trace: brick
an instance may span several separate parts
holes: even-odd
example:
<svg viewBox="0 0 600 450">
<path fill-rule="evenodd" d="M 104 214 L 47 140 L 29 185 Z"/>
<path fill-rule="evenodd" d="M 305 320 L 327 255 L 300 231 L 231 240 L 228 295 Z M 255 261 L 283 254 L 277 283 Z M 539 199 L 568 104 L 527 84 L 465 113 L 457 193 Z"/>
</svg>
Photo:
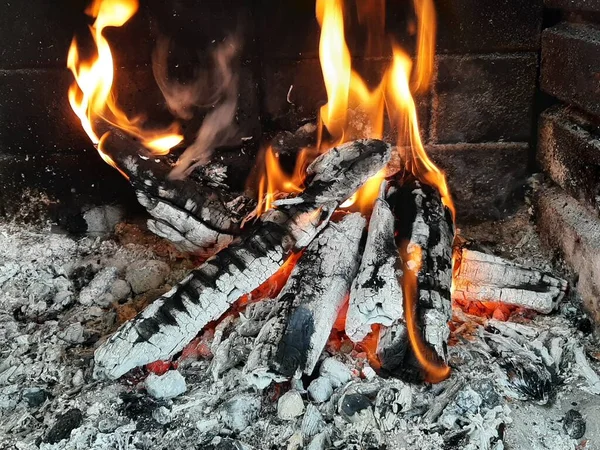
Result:
<svg viewBox="0 0 600 450">
<path fill-rule="evenodd" d="M 542 50 L 540 83 L 542 90 L 565 102 L 577 105 L 587 111 L 599 115 L 600 113 L 600 57 L 600 30 L 588 25 L 562 23 L 554 27 L 544 30 L 542 37 Z"/>
<path fill-rule="evenodd" d="M 561 9 L 571 11 L 581 11 L 600 12 L 600 3 L 595 0 L 544 0 L 545 7 L 552 8 Z"/>
<path fill-rule="evenodd" d="M 431 138 L 433 143 L 442 143 L 508 141 L 526 141 L 530 138 L 532 125 L 533 101 L 537 68 L 537 56 L 534 52 L 505 55 L 500 54 L 490 55 L 444 56 L 437 57 L 437 72 L 433 90 L 433 99 L 431 123 Z"/>
<path fill-rule="evenodd" d="M 582 299 L 584 308 L 591 316 L 596 326 L 596 331 L 600 331 L 600 221 L 574 199 L 557 187 L 542 188 L 536 196 L 537 227 L 543 242 L 550 248 L 559 252 L 577 275 L 577 281 L 576 288 Z"/>
<path fill-rule="evenodd" d="M 93 204 L 106 204 L 116 202 L 126 205 L 129 212 L 141 211 L 129 183 L 115 170 L 102 161 L 97 152 L 93 148 L 78 151 L 71 154 L 52 154 L 0 156 L 0 217 L 9 218 L 22 217 L 39 221 L 39 217 L 31 217 L 31 212 L 38 210 L 42 214 L 53 212 L 60 215 L 62 211 L 81 210 L 82 206 Z M 40 197 L 40 193 L 50 201 L 37 203 L 33 200 Z"/>
<path fill-rule="evenodd" d="M 543 0 L 437 0 L 436 5 L 438 24 L 438 31 L 437 48 L 438 52 L 457 53 L 477 53 L 515 51 L 529 51 L 539 49 L 543 10 Z"/>
<path fill-rule="evenodd" d="M 600 203 L 600 127 L 587 117 L 570 109 L 563 107 L 556 107 L 545 111 L 540 117 L 538 147 L 537 157 L 541 166 L 551 179 L 568 193 L 577 199 L 594 214 L 598 215 Z"/>
<path fill-rule="evenodd" d="M 439 167 L 445 172 L 456 207 L 459 224 L 479 222 L 484 220 L 504 218 L 514 211 L 522 203 L 523 189 L 528 172 L 528 145 L 524 143 L 492 143 L 488 144 L 469 144 L 435 145 L 427 146 L 427 151 Z"/>
</svg>

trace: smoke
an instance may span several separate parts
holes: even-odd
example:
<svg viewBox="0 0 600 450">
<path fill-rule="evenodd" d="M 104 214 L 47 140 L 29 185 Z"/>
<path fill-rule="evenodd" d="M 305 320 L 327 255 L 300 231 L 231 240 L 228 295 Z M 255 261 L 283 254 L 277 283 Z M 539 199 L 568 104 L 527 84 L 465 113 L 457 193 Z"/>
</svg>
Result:
<svg viewBox="0 0 600 450">
<path fill-rule="evenodd" d="M 184 151 L 170 175 L 171 178 L 184 178 L 198 166 L 205 164 L 209 161 L 216 147 L 229 144 L 239 135 L 235 120 L 237 105 L 239 77 L 233 67 L 239 48 L 239 43 L 237 37 L 228 37 L 213 51 L 213 69 L 198 74 L 195 81 L 184 84 L 168 79 L 167 64 L 170 42 L 166 39 L 159 40 L 153 56 L 153 70 L 157 83 L 165 98 L 169 110 L 178 117 L 185 120 L 191 119 L 196 109 L 210 108 L 199 129 L 195 141 Z"/>
</svg>

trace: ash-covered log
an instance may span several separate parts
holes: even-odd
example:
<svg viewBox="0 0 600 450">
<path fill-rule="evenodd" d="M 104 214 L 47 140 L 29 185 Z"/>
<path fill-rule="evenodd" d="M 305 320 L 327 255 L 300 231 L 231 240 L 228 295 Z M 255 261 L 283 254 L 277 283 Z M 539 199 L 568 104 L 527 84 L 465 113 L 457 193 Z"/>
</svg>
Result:
<svg viewBox="0 0 600 450">
<path fill-rule="evenodd" d="M 272 366 L 277 373 L 290 377 L 299 372 L 312 374 L 350 289 L 351 284 L 358 270 L 360 255 L 361 238 L 364 232 L 366 221 L 358 212 L 345 216 L 339 223 L 331 223 L 307 248 L 283 290 L 283 295 L 294 295 L 293 310 L 288 318 L 283 337 L 279 344 Z"/>
<path fill-rule="evenodd" d="M 371 330 L 372 324 L 380 324 L 387 327 L 404 316 L 401 280 L 402 274 L 401 263 L 394 235 L 394 216 L 385 198 L 387 183 L 383 182 L 381 186 L 379 196 L 375 202 L 369 223 L 368 234 L 359 270 L 351 288 L 345 326 L 345 331 L 348 337 L 354 342 L 361 342 Z"/>
<path fill-rule="evenodd" d="M 525 267 L 496 256 L 465 248 L 456 249 L 456 258 L 454 270 L 454 289 L 452 295 L 454 301 L 467 301 L 496 302 L 529 309 L 546 314 L 552 312 L 563 298 L 567 288 L 567 282 L 548 273 Z"/>
<path fill-rule="evenodd" d="M 310 167 L 312 179 L 297 201 L 288 202 L 264 213 L 245 235 L 209 259 L 169 292 L 158 299 L 120 329 L 96 350 L 94 375 L 98 378 L 117 378 L 134 367 L 170 357 L 179 351 L 208 323 L 221 317 L 239 297 L 252 291 L 274 274 L 293 252 L 306 247 L 326 224 L 338 205 L 350 196 L 367 180 L 381 169 L 390 157 L 391 147 L 379 140 L 360 140 L 335 148 L 317 158 Z"/>
<path fill-rule="evenodd" d="M 311 374 L 325 346 L 331 330 L 346 299 L 359 264 L 361 238 L 367 221 L 358 213 L 346 215 L 339 223 L 330 223 L 316 239 L 306 248 L 277 299 L 278 306 L 267 323 L 263 327 L 256 340 L 245 369 L 250 382 L 261 388 L 267 386 L 272 380 L 279 381 L 290 378 L 300 372 Z"/>
<path fill-rule="evenodd" d="M 391 185 L 388 190 L 387 199 L 396 221 L 396 243 L 401 255 L 403 276 L 404 317 L 400 318 L 392 326 L 393 330 L 383 330 L 377 353 L 384 356 L 383 362 L 391 361 L 392 366 L 401 367 L 404 372 L 407 368 L 397 363 L 404 352 L 404 366 L 414 366 L 415 357 L 423 365 L 424 360 L 438 360 L 433 362 L 436 367 L 442 367 L 439 363 L 447 360 L 447 340 L 449 336 L 448 322 L 451 318 L 452 248 L 454 237 L 454 228 L 452 215 L 449 209 L 443 204 L 439 191 L 433 187 L 413 179 L 408 179 Z M 403 339 L 410 340 L 410 346 L 401 345 Z M 382 365 L 382 370 L 394 372 L 394 369 Z M 437 375 L 442 376 L 443 369 Z"/>
<path fill-rule="evenodd" d="M 121 172 L 127 176 L 134 189 L 139 202 L 145 207 L 153 218 L 148 221 L 148 228 L 156 234 L 171 241 L 181 250 L 206 256 L 210 255 L 230 244 L 235 236 L 240 234 L 242 221 L 249 210 L 239 198 L 231 193 L 198 183 L 194 179 L 176 180 L 169 178 L 171 167 L 163 160 L 150 153 L 140 142 L 130 137 L 120 130 L 112 128 L 103 138 L 100 146 L 103 153 L 108 155 Z"/>
</svg>

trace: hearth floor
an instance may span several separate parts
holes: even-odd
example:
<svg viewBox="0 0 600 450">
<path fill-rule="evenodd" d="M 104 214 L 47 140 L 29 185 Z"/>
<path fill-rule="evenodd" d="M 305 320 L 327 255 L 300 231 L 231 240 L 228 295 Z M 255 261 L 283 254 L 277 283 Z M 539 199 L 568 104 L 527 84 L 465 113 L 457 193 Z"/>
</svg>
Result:
<svg viewBox="0 0 600 450">
<path fill-rule="evenodd" d="M 246 384 L 239 355 L 247 354 L 253 338 L 227 339 L 252 317 L 251 313 L 231 318 L 200 339 L 205 349 L 180 362 L 177 369 L 185 379 L 185 392 L 172 399 L 154 398 L 145 390 L 143 369 L 114 382 L 97 382 L 91 377 L 95 344 L 182 278 L 196 262 L 134 223 L 120 223 L 111 237 L 72 237 L 45 226 L 0 225 L 0 448 L 35 449 L 187 449 L 369 449 L 600 449 L 600 422 L 596 419 L 600 404 L 600 379 L 596 373 L 600 366 L 599 348 L 591 335 L 591 325 L 577 306 L 577 292 L 572 292 L 554 315 L 511 318 L 512 322 L 485 321 L 492 335 L 476 324 L 485 320 L 456 311 L 450 350 L 451 378 L 435 386 L 413 385 L 375 375 L 364 354 L 346 344 L 328 347 L 337 373 L 322 373 L 334 387 L 319 403 L 309 388 L 312 379 L 303 379 L 258 391 Z M 526 208 L 507 220 L 461 228 L 462 236 L 493 252 L 517 262 L 571 277 L 560 261 L 551 259 L 541 247 Z M 151 390 L 156 398 L 181 384 L 181 379 Z M 539 370 L 552 374 L 551 386 L 541 386 L 536 377 Z M 534 362 L 527 355 L 543 355 Z"/>
</svg>

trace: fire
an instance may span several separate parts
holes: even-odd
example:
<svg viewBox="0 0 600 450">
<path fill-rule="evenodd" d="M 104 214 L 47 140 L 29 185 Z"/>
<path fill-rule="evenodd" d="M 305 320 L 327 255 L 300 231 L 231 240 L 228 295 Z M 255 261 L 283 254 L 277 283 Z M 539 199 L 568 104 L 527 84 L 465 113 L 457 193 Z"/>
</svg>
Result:
<svg viewBox="0 0 600 450">
<path fill-rule="evenodd" d="M 76 37 L 72 42 L 68 53 L 67 66 L 73 73 L 75 80 L 68 92 L 69 103 L 80 120 L 84 129 L 94 144 L 99 144 L 101 135 L 107 131 L 102 127 L 106 124 L 119 128 L 136 137 L 153 152 L 159 155 L 165 154 L 182 140 L 175 123 L 166 129 L 149 131 L 141 128 L 141 119 L 128 117 L 118 106 L 112 90 L 114 75 L 114 66 L 112 53 L 108 42 L 102 32 L 107 27 L 119 27 L 125 24 L 138 10 L 138 0 L 95 0 L 85 12 L 96 20 L 90 29 L 96 48 L 96 54 L 88 59 L 84 59 Z M 105 161 L 114 166 L 114 162 L 101 152 L 101 155 Z"/>
</svg>

